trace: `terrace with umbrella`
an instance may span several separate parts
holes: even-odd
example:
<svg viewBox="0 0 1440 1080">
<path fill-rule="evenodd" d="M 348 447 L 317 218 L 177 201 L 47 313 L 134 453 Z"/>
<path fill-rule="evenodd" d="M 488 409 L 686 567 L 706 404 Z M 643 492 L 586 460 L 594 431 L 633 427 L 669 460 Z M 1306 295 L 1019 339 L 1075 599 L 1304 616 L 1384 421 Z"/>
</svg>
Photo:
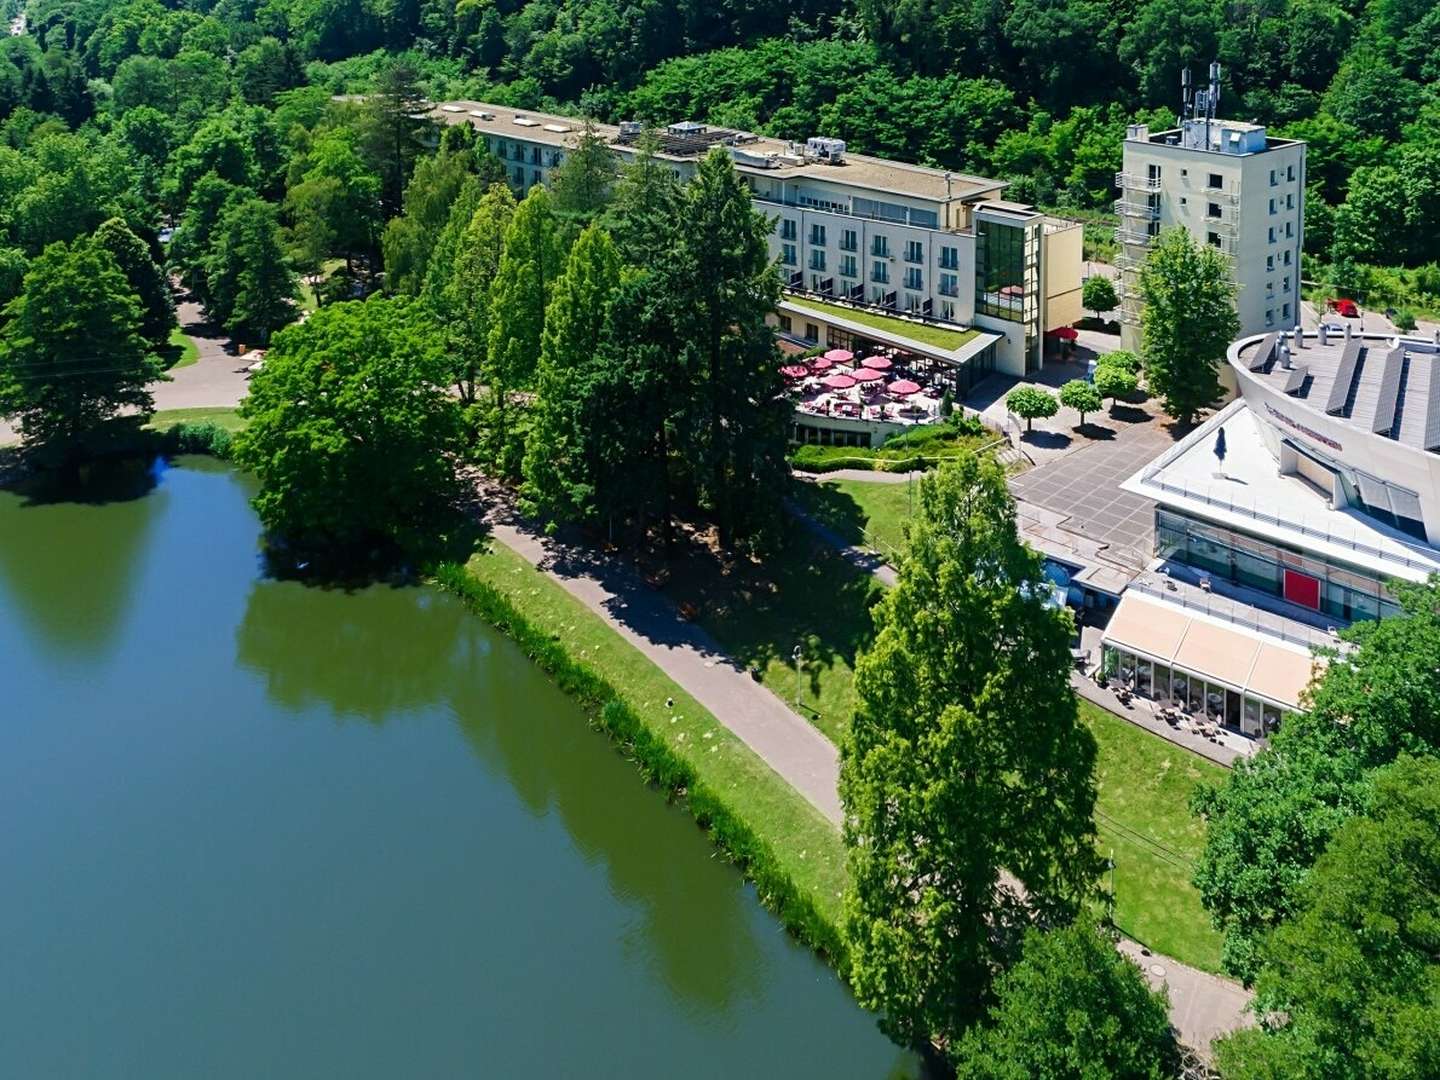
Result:
<svg viewBox="0 0 1440 1080">
<path fill-rule="evenodd" d="M 924 373 L 931 369 L 921 359 L 896 350 L 877 351 L 857 361 L 854 352 L 836 347 L 801 364 L 792 360 L 781 369 L 797 409 L 809 415 L 903 425 L 931 422 L 938 417 L 942 387 L 930 384 Z"/>
</svg>

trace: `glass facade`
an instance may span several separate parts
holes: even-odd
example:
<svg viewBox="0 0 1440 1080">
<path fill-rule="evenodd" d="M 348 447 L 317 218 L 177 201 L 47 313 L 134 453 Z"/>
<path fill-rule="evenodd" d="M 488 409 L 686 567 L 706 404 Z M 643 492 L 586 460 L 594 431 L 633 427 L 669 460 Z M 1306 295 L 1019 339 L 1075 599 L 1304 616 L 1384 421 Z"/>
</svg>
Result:
<svg viewBox="0 0 1440 1080">
<path fill-rule="evenodd" d="M 1171 705 L 1200 719 L 1216 723 L 1249 736 L 1267 735 L 1278 726 L 1285 711 L 1280 705 L 1230 686 L 1207 679 L 1200 675 L 1112 645 L 1105 645 L 1102 657 L 1102 671 L 1106 678 L 1117 682 L 1134 692 L 1164 705 Z"/>
<path fill-rule="evenodd" d="M 1024 226 L 999 223 L 982 219 L 976 221 L 975 309 L 977 313 L 1023 324 L 1028 372 L 1039 365 L 1034 356 L 1039 334 L 1039 254 L 1041 226 L 1039 222 Z"/>
<path fill-rule="evenodd" d="M 1287 570 L 1319 581 L 1318 610 L 1346 621 L 1397 615 L 1401 609 L 1381 580 L 1352 568 L 1339 566 L 1264 539 L 1190 518 L 1164 509 L 1156 509 L 1156 554 L 1204 570 L 1218 578 L 1284 598 Z"/>
</svg>

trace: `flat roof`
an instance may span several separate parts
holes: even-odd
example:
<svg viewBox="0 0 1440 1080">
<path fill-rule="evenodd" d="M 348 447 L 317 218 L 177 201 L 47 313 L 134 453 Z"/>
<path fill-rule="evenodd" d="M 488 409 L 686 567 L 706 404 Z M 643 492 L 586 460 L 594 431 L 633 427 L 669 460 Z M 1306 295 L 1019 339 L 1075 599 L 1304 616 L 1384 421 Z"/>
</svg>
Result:
<svg viewBox="0 0 1440 1080">
<path fill-rule="evenodd" d="M 1127 134 L 1125 141 L 1129 142 L 1170 146 L 1180 149 L 1221 154 L 1231 157 L 1247 156 L 1247 154 L 1217 149 L 1213 147 L 1186 147 L 1179 141 L 1182 135 L 1182 129 L 1177 127 L 1158 131 L 1148 131 L 1145 138 L 1137 139 Z M 1265 130 L 1265 125 L 1241 121 L 1217 120 L 1211 122 L 1213 126 L 1221 130 L 1237 131 L 1246 133 Z M 1280 138 L 1267 135 L 1263 152 L 1302 144 L 1303 140 Z"/>
<path fill-rule="evenodd" d="M 800 164 L 777 163 L 775 167 L 763 167 L 736 160 L 736 168 L 745 174 L 783 179 L 804 178 L 937 201 L 970 201 L 1003 190 L 1008 182 L 847 152 L 842 165 L 811 161 Z M 467 100 L 455 100 L 434 105 L 431 113 L 444 123 L 468 123 L 487 133 L 563 148 L 571 146 L 585 124 L 584 119 Z M 790 154 L 792 144 L 784 140 L 708 125 L 700 126 L 735 137 L 735 146 L 744 153 L 760 156 Z M 632 149 L 621 142 L 619 126 L 595 122 L 595 129 L 613 149 Z M 660 152 L 657 156 L 671 160 L 694 160 L 694 156 Z"/>
<path fill-rule="evenodd" d="M 1423 451 L 1440 452 L 1440 346 L 1431 341 L 1388 335 L 1327 333 L 1323 342 L 1318 333 L 1302 333 L 1297 339 L 1293 332 L 1254 337 L 1237 342 L 1230 350 L 1230 362 L 1256 380 L 1315 411 L 1353 427 Z"/>
<path fill-rule="evenodd" d="M 1105 630 L 1101 642 L 1132 651 L 1234 689 L 1289 708 L 1298 708 L 1304 691 L 1311 680 L 1316 660 L 1307 648 L 1271 639 L 1254 631 L 1160 599 L 1127 590 Z"/>
<path fill-rule="evenodd" d="M 1260 433 L 1257 420 L 1242 398 L 1225 408 L 1167 452 L 1126 480 L 1121 487 L 1152 499 L 1161 504 L 1225 526 L 1260 535 L 1337 561 L 1416 581 L 1440 569 L 1440 551 L 1351 508 L 1332 509 L 1328 498 L 1300 476 L 1283 475 Z M 1213 451 L 1218 430 L 1225 430 L 1227 452 L 1221 477 Z"/>
</svg>

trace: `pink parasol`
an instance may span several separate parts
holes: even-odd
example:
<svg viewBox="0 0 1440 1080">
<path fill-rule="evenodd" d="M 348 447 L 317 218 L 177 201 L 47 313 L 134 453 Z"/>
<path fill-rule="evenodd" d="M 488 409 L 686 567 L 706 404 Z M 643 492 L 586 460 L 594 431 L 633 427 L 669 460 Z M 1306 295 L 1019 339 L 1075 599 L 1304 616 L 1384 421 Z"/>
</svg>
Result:
<svg viewBox="0 0 1440 1080">
<path fill-rule="evenodd" d="M 884 377 L 881 372 L 865 367 L 861 367 L 853 372 L 852 378 L 857 382 L 868 382 L 880 380 Z"/>
<path fill-rule="evenodd" d="M 809 361 L 811 368 L 816 371 L 824 371 L 833 366 L 833 362 L 823 357 L 815 357 Z"/>
<path fill-rule="evenodd" d="M 903 379 L 890 383 L 887 388 L 889 392 L 896 395 L 905 396 L 911 395 L 919 392 L 921 388 L 919 384 L 910 380 Z"/>
<path fill-rule="evenodd" d="M 847 350 L 838 348 L 829 350 L 824 354 L 824 358 L 836 363 L 847 363 L 854 359 L 854 354 Z"/>
<path fill-rule="evenodd" d="M 806 377 L 811 372 L 802 364 L 784 366 L 780 370 L 782 375 L 791 379 L 798 379 Z"/>
<path fill-rule="evenodd" d="M 828 388 L 836 390 L 841 390 L 850 388 L 856 385 L 856 379 L 847 374 L 839 373 L 826 376 L 821 382 Z"/>
<path fill-rule="evenodd" d="M 872 355 L 861 361 L 864 368 L 880 371 L 884 371 L 888 370 L 893 366 L 893 362 L 884 356 Z"/>
</svg>

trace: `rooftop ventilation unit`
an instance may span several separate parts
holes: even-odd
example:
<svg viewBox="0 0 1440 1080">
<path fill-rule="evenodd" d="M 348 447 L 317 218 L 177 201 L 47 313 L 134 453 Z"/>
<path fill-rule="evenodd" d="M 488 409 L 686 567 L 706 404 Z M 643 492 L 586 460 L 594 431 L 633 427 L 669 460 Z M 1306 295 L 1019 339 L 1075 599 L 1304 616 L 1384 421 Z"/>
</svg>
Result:
<svg viewBox="0 0 1440 1080">
<path fill-rule="evenodd" d="M 643 125 L 639 121 L 628 120 L 619 122 L 619 134 L 624 138 L 635 138 L 641 135 L 643 131 Z"/>
<path fill-rule="evenodd" d="M 535 127 L 540 126 L 538 121 L 530 118 L 523 114 L 516 114 L 512 119 L 513 124 L 524 127 Z"/>
<path fill-rule="evenodd" d="M 698 136 L 706 133 L 707 127 L 703 124 L 693 121 L 682 121 L 668 125 L 667 130 L 669 134 L 677 136 Z"/>
<path fill-rule="evenodd" d="M 806 157 L 830 164 L 843 164 L 845 158 L 846 144 L 844 140 L 825 137 L 810 137 L 806 143 Z"/>
<path fill-rule="evenodd" d="M 572 130 L 571 126 L 560 123 L 547 123 L 542 125 L 544 131 L 555 133 L 565 133 Z"/>
<path fill-rule="evenodd" d="M 493 121 L 495 117 L 494 113 L 484 110 L 471 110 L 470 115 L 483 121 Z"/>
</svg>

